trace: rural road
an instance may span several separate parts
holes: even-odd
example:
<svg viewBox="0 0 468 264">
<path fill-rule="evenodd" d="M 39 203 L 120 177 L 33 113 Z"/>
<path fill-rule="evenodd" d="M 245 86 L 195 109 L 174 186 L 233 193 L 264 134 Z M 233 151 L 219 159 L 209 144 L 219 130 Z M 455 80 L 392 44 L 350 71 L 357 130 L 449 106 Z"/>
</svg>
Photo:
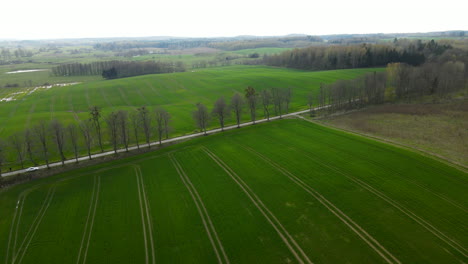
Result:
<svg viewBox="0 0 468 264">
<path fill-rule="evenodd" d="M 202 132 L 198 133 L 182 136 L 171 138 L 170 139 L 162 140 L 162 144 L 167 143 L 176 142 L 182 140 L 203 136 L 205 134 Z M 12 176 L 17 174 L 26 173 L 26 169 L 18 170 L 6 173 L 3 172 L 1 176 L 5 177 Z M 114 150 L 105 152 L 101 153 L 93 154 L 91 156 L 92 159 L 110 155 L 114 155 Z M 309 108 L 308 110 L 304 110 L 286 114 L 282 115 L 283 118 L 305 113 L 310 112 Z M 222 132 L 221 127 L 216 129 L 208 130 L 206 134 L 210 134 Z M 62 162 L 57 162 L 53 163 L 49 163 L 49 167 L 55 167 L 62 166 Z M 238 125 L 233 125 L 224 127 L 224 131 L 229 130 L 236 129 Z M 243 127 L 253 125 L 253 122 L 249 122 L 241 123 L 239 127 Z M 78 158 L 78 161 L 82 161 L 89 160 L 89 156 L 83 156 Z M 74 163 L 77 161 L 74 159 L 69 159 L 64 162 L 66 164 Z M 254 123 L 260 123 L 267 122 L 267 119 L 260 119 Z M 312 110 L 318 110 L 329 107 L 329 105 L 315 108 Z M 150 143 L 151 146 L 159 145 L 159 140 L 154 142 Z M 128 148 L 129 151 L 138 149 L 136 145 Z M 270 117 L 270 120 L 276 120 L 281 118 L 279 116 Z M 44 169 L 48 167 L 45 165 L 36 166 L 40 169 Z M 116 150 L 118 153 L 125 152 L 125 148 Z M 146 147 L 147 145 L 141 143 L 140 148 Z"/>
</svg>

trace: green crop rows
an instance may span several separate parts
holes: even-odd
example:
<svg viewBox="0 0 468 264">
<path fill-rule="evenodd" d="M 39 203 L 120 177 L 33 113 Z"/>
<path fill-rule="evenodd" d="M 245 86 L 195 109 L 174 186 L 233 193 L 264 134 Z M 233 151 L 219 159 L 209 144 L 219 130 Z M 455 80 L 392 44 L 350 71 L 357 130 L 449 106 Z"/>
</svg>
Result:
<svg viewBox="0 0 468 264">
<path fill-rule="evenodd" d="M 261 124 L 197 139 L 139 156 L 86 168 L 17 186 L 0 192 L 0 255 L 5 263 L 286 263 L 459 263 L 467 261 L 467 193 L 468 181 L 466 173 L 427 157 L 405 150 L 323 127 L 306 121 L 290 119 Z"/>
</svg>

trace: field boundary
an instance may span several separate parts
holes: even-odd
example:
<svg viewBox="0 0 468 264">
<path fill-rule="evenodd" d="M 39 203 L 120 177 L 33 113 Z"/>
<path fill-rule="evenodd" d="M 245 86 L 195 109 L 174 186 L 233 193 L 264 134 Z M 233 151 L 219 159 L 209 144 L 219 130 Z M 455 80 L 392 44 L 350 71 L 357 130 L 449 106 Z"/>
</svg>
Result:
<svg viewBox="0 0 468 264">
<path fill-rule="evenodd" d="M 376 141 L 382 143 L 405 149 L 410 151 L 441 162 L 449 166 L 462 171 L 463 172 L 468 173 L 468 167 L 458 162 L 432 152 L 413 146 L 405 144 L 395 141 L 372 135 L 351 130 L 338 127 L 331 124 L 326 123 L 318 121 L 317 122 L 310 119 L 304 117 L 297 113 L 295 116 L 305 121 L 318 125 L 344 133 L 350 134 L 356 136 L 358 136 Z"/>
<path fill-rule="evenodd" d="M 282 167 L 263 155 L 249 147 L 243 146 L 242 147 L 255 155 L 263 160 L 267 163 L 292 181 L 312 196 L 346 225 L 355 233 L 365 242 L 388 263 L 402 263 L 384 247 L 373 237 L 365 230 L 355 222 L 321 194 L 309 185 L 302 181 L 301 179 Z M 389 260 L 390 257 L 393 261 Z"/>
<path fill-rule="evenodd" d="M 152 264 L 156 263 L 156 259 L 154 247 L 153 232 L 153 228 L 151 220 L 151 216 L 148 203 L 144 185 L 143 178 L 140 166 L 136 165 L 134 167 L 137 183 L 138 189 L 138 193 L 140 205 L 140 209 L 142 220 L 143 234 L 145 246 L 145 255 L 146 263 L 149 263 L 148 248 L 147 235 L 146 226 L 148 226 L 148 234 L 150 242 L 151 251 L 152 257 Z M 145 217 L 146 218 L 146 225 L 145 223 Z"/>
<path fill-rule="evenodd" d="M 223 259 L 225 263 L 230 263 L 229 259 L 226 254 L 223 246 L 221 242 L 202 199 L 194 186 L 180 164 L 177 160 L 172 153 L 168 155 L 180 178 L 185 186 L 189 192 L 196 206 L 196 207 L 204 226 L 219 262 L 219 263 L 223 263 Z M 221 257 L 218 251 L 218 246 L 223 256 Z M 214 241 L 215 238 L 216 244 Z"/>
<path fill-rule="evenodd" d="M 288 248 L 298 261 L 300 263 L 312 263 L 309 258 L 295 240 L 284 227 L 281 223 L 276 217 L 266 206 L 261 200 L 245 182 L 227 165 L 217 156 L 206 147 L 202 146 L 202 150 L 221 168 L 225 171 L 228 175 L 242 190 L 276 231 Z"/>
</svg>

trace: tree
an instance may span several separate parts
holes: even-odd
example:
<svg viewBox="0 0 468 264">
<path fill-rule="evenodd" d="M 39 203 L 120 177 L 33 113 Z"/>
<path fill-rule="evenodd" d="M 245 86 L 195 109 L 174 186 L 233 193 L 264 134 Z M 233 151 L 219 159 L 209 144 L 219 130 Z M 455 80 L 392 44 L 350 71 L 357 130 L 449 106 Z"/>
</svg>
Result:
<svg viewBox="0 0 468 264">
<path fill-rule="evenodd" d="M 139 115 L 139 111 L 134 111 L 136 112 L 131 112 L 131 116 L 130 118 L 133 130 L 133 133 L 135 137 L 135 141 L 138 149 L 140 148 L 139 141 L 139 132 L 142 126 L 141 123 L 141 119 Z"/>
<path fill-rule="evenodd" d="M 159 107 L 155 109 L 156 121 L 156 125 L 159 142 L 160 146 L 162 143 L 162 138 L 164 134 L 168 129 L 168 125 L 170 117 L 169 113 L 164 109 L 160 107 Z M 167 132 L 166 135 L 167 137 Z"/>
<path fill-rule="evenodd" d="M 164 112 L 166 113 L 163 116 L 164 126 L 165 138 L 168 139 L 169 137 L 169 132 L 171 129 L 170 125 L 169 125 L 171 121 L 171 116 L 168 112 Z"/>
<path fill-rule="evenodd" d="M 92 129 L 93 125 L 92 120 L 84 120 L 80 122 L 80 129 L 82 133 L 86 147 L 88 155 L 90 160 L 92 159 L 91 153 L 92 141 L 93 137 L 92 136 Z"/>
<path fill-rule="evenodd" d="M 290 88 L 286 88 L 282 90 L 282 99 L 284 100 L 284 104 L 286 113 L 290 112 L 289 111 L 289 106 L 292 96 L 292 89 Z"/>
<path fill-rule="evenodd" d="M 240 128 L 240 120 L 242 113 L 244 102 L 244 101 L 242 97 L 239 93 L 235 93 L 231 99 L 231 108 L 235 115 L 236 116 L 237 128 Z"/>
<path fill-rule="evenodd" d="M 32 164 L 37 165 L 37 163 L 34 159 L 33 150 L 33 144 L 34 140 L 33 137 L 33 133 L 30 128 L 26 129 L 24 135 L 26 151 L 28 157 Z"/>
<path fill-rule="evenodd" d="M 270 114 L 270 108 L 269 110 L 271 103 L 271 93 L 266 89 L 264 89 L 260 91 L 260 96 L 262 103 L 264 112 L 264 116 L 269 122 Z"/>
<path fill-rule="evenodd" d="M 104 151 L 102 143 L 102 135 L 100 122 L 101 114 L 101 108 L 100 108 L 97 106 L 93 106 L 92 108 L 91 106 L 90 112 L 92 123 L 95 129 L 95 131 L 98 137 L 98 142 L 102 153 Z"/>
<path fill-rule="evenodd" d="M 35 126 L 33 128 L 34 133 L 39 141 L 41 145 L 42 151 L 42 156 L 45 162 L 48 169 L 50 168 L 49 163 L 49 159 L 48 138 L 49 134 L 48 127 L 43 119 Z"/>
<path fill-rule="evenodd" d="M 218 119 L 222 131 L 224 131 L 224 123 L 229 114 L 229 110 L 225 100 L 224 97 L 221 97 L 217 99 L 214 105 L 214 107 L 212 111 L 212 116 Z"/>
<path fill-rule="evenodd" d="M 11 146 L 16 153 L 22 169 L 23 167 L 24 169 L 25 149 L 25 142 L 24 135 L 23 135 L 19 133 L 14 133 L 16 134 L 11 135 L 8 140 L 11 145 Z"/>
<path fill-rule="evenodd" d="M 108 132 L 109 134 L 109 138 L 113 147 L 115 154 L 117 154 L 118 141 L 119 137 L 119 116 L 117 112 L 111 112 L 107 117 L 106 115 L 105 121 L 107 124 Z"/>
<path fill-rule="evenodd" d="M 2 166 L 4 165 L 5 161 L 5 144 L 4 142 L 0 140 L 0 180 L 2 177 Z"/>
<path fill-rule="evenodd" d="M 66 159 L 64 155 L 65 135 L 65 130 L 63 124 L 59 121 L 55 119 L 53 120 L 52 120 L 50 124 L 50 128 L 52 133 L 52 137 L 59 153 L 61 158 L 62 166 L 63 166 Z"/>
<path fill-rule="evenodd" d="M 79 155 L 78 146 L 78 129 L 75 123 L 70 123 L 67 127 L 66 129 L 68 134 L 73 151 L 75 158 L 75 159 L 78 164 L 78 153 Z"/>
<path fill-rule="evenodd" d="M 209 114 L 207 108 L 204 104 L 200 103 L 195 104 L 197 108 L 198 109 L 193 112 L 193 117 L 196 123 L 198 128 L 202 131 L 203 131 L 206 136 L 207 132 L 206 134 L 206 128 L 208 124 L 209 116 Z"/>
<path fill-rule="evenodd" d="M 275 115 L 279 115 L 281 119 L 282 117 L 282 113 L 283 103 L 282 92 L 280 88 L 271 88 L 271 92 L 273 104 L 274 105 Z"/>
<path fill-rule="evenodd" d="M 120 110 L 117 112 L 118 120 L 118 125 L 120 129 L 120 140 L 121 142 L 124 146 L 128 153 L 129 137 L 128 112 L 124 110 Z"/>
<path fill-rule="evenodd" d="M 248 86 L 245 90 L 245 95 L 250 111 L 251 121 L 252 119 L 253 124 L 255 124 L 256 116 L 256 107 L 258 95 L 254 88 L 250 86 Z"/>
<path fill-rule="evenodd" d="M 144 106 L 137 109 L 141 125 L 143 129 L 144 134 L 146 139 L 146 142 L 149 148 L 151 147 L 150 143 L 151 131 L 151 120 L 149 110 Z"/>
<path fill-rule="evenodd" d="M 308 103 L 310 114 L 310 116 L 313 116 L 313 99 L 314 97 L 312 92 L 309 92 L 307 96 Z"/>
</svg>

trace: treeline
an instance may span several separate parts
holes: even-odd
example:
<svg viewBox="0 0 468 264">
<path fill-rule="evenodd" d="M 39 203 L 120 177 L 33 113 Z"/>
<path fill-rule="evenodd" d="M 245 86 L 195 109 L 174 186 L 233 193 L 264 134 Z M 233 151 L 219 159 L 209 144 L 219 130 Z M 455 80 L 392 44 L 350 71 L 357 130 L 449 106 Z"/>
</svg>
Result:
<svg viewBox="0 0 468 264">
<path fill-rule="evenodd" d="M 263 38 L 252 39 L 246 40 L 232 41 L 212 42 L 207 45 L 208 47 L 231 51 L 245 49 L 251 49 L 269 47 L 276 47 L 280 48 L 282 47 L 286 48 L 303 47 L 309 46 L 315 43 L 322 43 L 324 40 L 317 36 L 297 36 L 295 37 L 285 37 L 275 38 L 271 37 Z"/>
<path fill-rule="evenodd" d="M 319 92 L 315 97 L 312 93 L 308 97 L 308 103 L 311 108 L 313 103 L 321 106 L 330 105 L 325 111 L 329 113 L 331 112 L 347 110 L 359 108 L 368 105 L 381 104 L 385 102 L 399 101 L 410 102 L 420 97 L 430 95 L 443 98 L 452 93 L 466 87 L 468 80 L 465 63 L 458 61 L 450 61 L 443 63 L 426 63 L 417 67 L 402 63 L 390 63 L 384 72 L 380 72 L 368 73 L 362 77 L 351 80 L 340 80 L 332 84 L 325 85 L 321 85 Z"/>
<path fill-rule="evenodd" d="M 389 63 L 400 62 L 415 66 L 420 65 L 425 62 L 428 57 L 440 55 L 448 49 L 453 48 L 449 45 L 440 45 L 433 40 L 429 42 L 415 41 L 400 41 L 396 40 L 391 44 L 367 44 L 344 46 L 323 46 L 311 47 L 286 51 L 276 55 L 265 56 L 263 60 L 265 64 L 272 66 L 286 67 L 310 70 L 325 70 L 384 66 Z"/>
<path fill-rule="evenodd" d="M 212 42 L 212 40 L 189 39 L 185 40 L 181 40 L 173 39 L 175 40 L 155 41 L 117 41 L 105 43 L 98 43 L 93 46 L 96 50 L 113 51 L 119 51 L 119 52 L 131 49 L 158 48 L 175 49 L 183 49 L 201 47 L 206 47 L 208 43 Z"/>
<path fill-rule="evenodd" d="M 166 49 L 185 49 L 201 47 L 209 47 L 224 50 L 231 50 L 249 49 L 267 47 L 303 47 L 308 46 L 314 43 L 322 43 L 323 39 L 317 36 L 287 36 L 285 37 L 248 37 L 226 38 L 214 38 L 192 39 L 176 39 L 156 41 L 117 41 L 105 43 L 96 43 L 93 47 L 98 50 L 120 52 L 133 49 L 157 48 Z"/>
<path fill-rule="evenodd" d="M 147 74 L 151 74 L 175 72 L 180 72 L 185 71 L 185 65 L 181 62 L 166 62 L 144 61 L 139 62 L 135 61 L 103 61 L 101 62 L 94 62 L 85 64 L 79 63 L 65 64 L 52 68 L 52 74 L 56 76 L 73 76 L 96 75 L 102 75 L 105 79 L 110 79 L 127 77 Z"/>
<path fill-rule="evenodd" d="M 143 145 L 150 148 L 152 141 L 156 140 L 161 144 L 163 139 L 168 139 L 172 130 L 171 125 L 172 119 L 170 114 L 165 109 L 158 107 L 153 109 L 143 106 L 131 111 L 122 110 L 114 111 L 104 116 L 101 108 L 95 106 L 89 109 L 89 119 L 71 123 L 65 124 L 58 120 L 53 120 L 49 122 L 42 121 L 24 131 L 13 134 L 5 141 L 0 141 L 0 180 L 1 178 L 2 168 L 9 166 L 11 171 L 12 164 L 24 168 L 26 164 L 37 165 L 41 163 L 49 167 L 52 159 L 58 157 L 63 165 L 67 158 L 75 159 L 77 163 L 80 155 L 85 154 L 91 159 L 94 152 L 103 152 L 110 147 L 116 153 L 121 148 L 128 150 L 131 145 L 135 145 L 138 149 Z M 257 92 L 254 88 L 248 87 L 243 94 L 235 93 L 228 103 L 222 96 L 215 101 L 211 112 L 203 103 L 197 103 L 192 116 L 198 129 L 206 134 L 206 129 L 214 119 L 223 130 L 226 124 L 232 117 L 239 128 L 244 112 L 248 111 L 251 121 L 257 121 L 257 111 L 263 111 L 264 117 L 268 119 L 275 114 L 281 116 L 289 111 L 292 94 L 291 88 L 277 88 L 265 89 Z M 8 155 L 10 160 L 5 159 Z"/>
</svg>

